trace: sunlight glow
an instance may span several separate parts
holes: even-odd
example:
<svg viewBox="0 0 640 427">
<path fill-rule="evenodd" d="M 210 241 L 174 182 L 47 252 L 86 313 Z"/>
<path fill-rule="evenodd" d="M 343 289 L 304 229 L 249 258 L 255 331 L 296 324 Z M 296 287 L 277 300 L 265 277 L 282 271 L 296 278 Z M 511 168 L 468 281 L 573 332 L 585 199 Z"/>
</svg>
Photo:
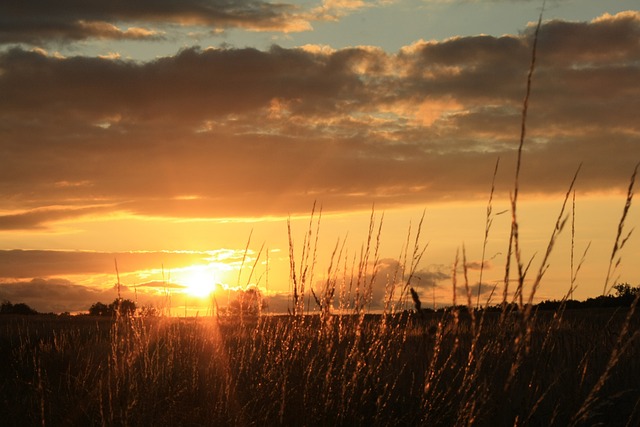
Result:
<svg viewBox="0 0 640 427">
<path fill-rule="evenodd" d="M 219 279 L 217 271 L 210 266 L 197 265 L 186 268 L 184 274 L 180 279 L 180 283 L 186 286 L 185 292 L 192 296 L 203 298 L 212 294 L 216 288 Z"/>
</svg>

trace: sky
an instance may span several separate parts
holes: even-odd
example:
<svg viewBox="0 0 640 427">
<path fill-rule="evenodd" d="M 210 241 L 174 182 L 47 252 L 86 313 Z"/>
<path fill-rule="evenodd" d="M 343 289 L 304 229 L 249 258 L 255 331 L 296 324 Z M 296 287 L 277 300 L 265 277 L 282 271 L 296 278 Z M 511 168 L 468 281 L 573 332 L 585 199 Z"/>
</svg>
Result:
<svg viewBox="0 0 640 427">
<path fill-rule="evenodd" d="M 257 286 L 266 298 L 270 313 L 291 309 L 292 263 L 298 284 L 304 279 L 307 310 L 318 310 L 310 289 L 320 296 L 327 282 L 336 283 L 336 305 L 349 303 L 357 291 L 366 293 L 370 309 L 381 309 L 392 288 L 396 298 L 407 283 L 418 291 L 425 306 L 466 302 L 466 287 L 483 303 L 498 303 L 503 296 L 523 107 L 535 31 L 543 2 L 522 0 L 332 0 L 316 1 L 136 0 L 127 2 L 7 0 L 0 5 L 0 298 L 45 312 L 81 312 L 97 301 L 108 303 L 120 295 L 179 316 L 210 313 L 212 295 L 223 306 L 248 287 Z M 619 281 L 640 285 L 640 245 L 634 233 L 612 256 L 613 250 L 640 222 L 636 200 L 625 210 L 626 195 L 640 157 L 640 15 L 636 1 L 550 0 L 545 4 L 538 38 L 518 184 L 516 217 L 522 265 L 529 266 L 524 282 L 527 297 L 539 271 L 545 272 L 534 300 L 563 298 L 573 282 L 575 299 L 594 298 Z M 545 255 L 558 217 L 567 220 L 547 261 Z M 508 284 L 518 280 L 513 257 Z"/>
</svg>

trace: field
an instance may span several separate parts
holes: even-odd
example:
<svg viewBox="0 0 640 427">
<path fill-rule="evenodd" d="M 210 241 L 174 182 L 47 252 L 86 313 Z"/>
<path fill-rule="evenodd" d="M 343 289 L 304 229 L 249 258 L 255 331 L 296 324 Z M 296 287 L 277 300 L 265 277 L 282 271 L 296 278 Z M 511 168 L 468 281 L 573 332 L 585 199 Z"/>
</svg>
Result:
<svg viewBox="0 0 640 427">
<path fill-rule="evenodd" d="M 0 316 L 0 334 L 0 417 L 3 425 L 453 425 L 637 425 L 640 421 L 640 366 L 639 315 L 628 316 L 625 308 L 534 312 L 528 317 L 519 312 L 462 313 L 455 311 L 419 314 L 332 316 L 324 320 L 319 316 L 266 316 L 250 319 L 95 318 L 91 317 Z"/>
</svg>

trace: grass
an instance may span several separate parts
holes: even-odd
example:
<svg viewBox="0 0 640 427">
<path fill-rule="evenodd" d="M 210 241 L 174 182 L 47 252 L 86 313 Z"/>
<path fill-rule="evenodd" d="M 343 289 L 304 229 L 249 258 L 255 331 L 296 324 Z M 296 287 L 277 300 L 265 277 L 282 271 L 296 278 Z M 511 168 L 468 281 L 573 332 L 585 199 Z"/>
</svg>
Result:
<svg viewBox="0 0 640 427">
<path fill-rule="evenodd" d="M 617 310 L 593 310 L 566 312 L 559 323 L 554 312 L 537 313 L 528 320 L 527 343 L 520 342 L 521 317 L 515 311 L 504 317 L 499 313 L 481 313 L 484 327 L 474 332 L 471 317 L 463 312 L 429 313 L 419 317 L 411 314 L 334 316 L 328 323 L 320 316 L 263 316 L 251 322 L 219 322 L 215 319 L 123 318 L 113 320 L 4 316 L 0 320 L 2 375 L 0 415 L 4 425 L 596 425 L 637 425 L 640 344 L 637 334 L 640 317 Z"/>
</svg>

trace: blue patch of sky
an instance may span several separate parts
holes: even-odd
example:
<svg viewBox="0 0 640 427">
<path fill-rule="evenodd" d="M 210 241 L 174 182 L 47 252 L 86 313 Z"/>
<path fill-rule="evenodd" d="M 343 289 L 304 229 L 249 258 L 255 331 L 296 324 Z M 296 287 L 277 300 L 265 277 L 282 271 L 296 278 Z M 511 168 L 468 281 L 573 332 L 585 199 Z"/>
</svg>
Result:
<svg viewBox="0 0 640 427">
<path fill-rule="evenodd" d="M 484 34 L 496 36 L 507 34 L 517 34 L 525 29 L 528 23 L 536 22 L 542 2 L 509 0 L 501 1 L 439 1 L 401 0 L 389 4 L 373 7 L 366 7 L 349 13 L 336 21 L 312 21 L 313 30 L 294 33 L 258 32 L 235 28 L 216 33 L 214 28 L 169 26 L 157 28 L 165 32 L 163 41 L 119 41 L 107 40 L 82 42 L 60 47 L 60 52 L 67 55 L 81 54 L 94 56 L 118 53 L 122 58 L 146 61 L 159 57 L 173 55 L 181 49 L 197 46 L 205 47 L 252 47 L 264 50 L 275 44 L 287 48 L 297 47 L 308 44 L 327 45 L 336 49 L 361 45 L 375 46 L 392 53 L 419 40 L 444 40 L 451 37 Z M 615 14 L 621 11 L 637 9 L 637 0 L 604 1 L 600 0 L 548 0 L 544 16 L 545 19 L 560 19 L 574 21 L 589 21 L 605 13 Z M 296 3 L 308 10 L 319 3 L 300 1 Z M 123 29 L 136 25 L 131 23 L 118 25 Z"/>
</svg>

